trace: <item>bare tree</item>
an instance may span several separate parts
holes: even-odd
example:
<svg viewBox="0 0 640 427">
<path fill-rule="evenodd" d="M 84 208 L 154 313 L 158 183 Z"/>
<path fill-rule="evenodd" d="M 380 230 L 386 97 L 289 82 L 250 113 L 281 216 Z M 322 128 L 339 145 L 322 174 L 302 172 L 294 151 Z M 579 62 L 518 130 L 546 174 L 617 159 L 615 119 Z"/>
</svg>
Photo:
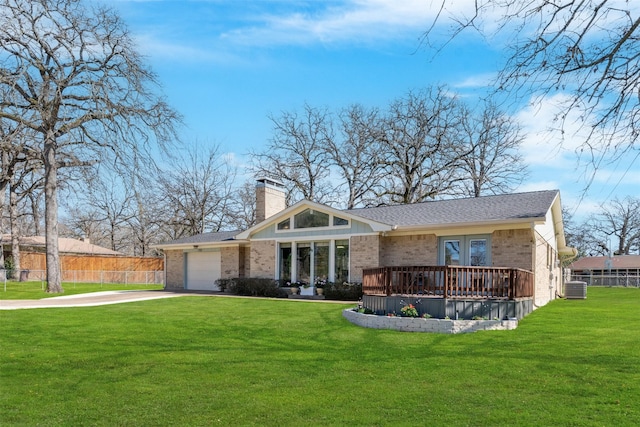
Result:
<svg viewBox="0 0 640 427">
<path fill-rule="evenodd" d="M 332 203 L 335 197 L 334 188 L 327 180 L 330 172 L 326 148 L 334 137 L 331 114 L 325 109 L 315 108 L 305 104 L 301 113 L 293 112 L 285 112 L 279 117 L 269 116 L 274 126 L 272 138 L 266 150 L 261 152 L 252 152 L 253 170 L 256 176 L 265 176 L 282 181 L 287 189 L 288 204 L 304 199 L 322 203 Z"/>
<path fill-rule="evenodd" d="M 388 113 L 383 119 L 380 134 L 381 149 L 380 160 L 387 173 L 383 189 L 379 196 L 383 204 L 403 204 L 420 202 L 451 193 L 461 179 L 456 172 L 461 159 L 466 153 L 458 149 L 461 117 L 460 103 L 448 93 L 444 87 L 432 87 L 424 91 L 410 92 L 404 97 L 396 100 L 390 105 Z"/>
<path fill-rule="evenodd" d="M 92 234 L 77 235 L 76 237 L 90 239 L 95 243 L 115 251 L 126 251 L 130 235 L 124 230 L 132 215 L 132 208 L 133 190 L 131 186 L 124 183 L 119 176 L 104 170 L 92 170 L 85 174 L 84 191 L 74 199 L 75 203 L 70 210 L 74 212 L 71 223 L 80 233 L 87 232 Z"/>
<path fill-rule="evenodd" d="M 454 16 L 453 38 L 465 30 L 477 31 L 490 38 L 498 35 L 509 41 L 509 54 L 496 83 L 498 90 L 507 91 L 512 98 L 528 97 L 532 94 L 570 93 L 557 116 L 558 127 L 563 131 L 570 112 L 575 112 L 581 126 L 587 130 L 588 136 L 578 151 L 597 169 L 599 162 L 606 156 L 616 158 L 634 147 L 640 134 L 640 99 L 637 95 L 640 89 L 640 56 L 637 51 L 640 40 L 640 10 L 635 2 L 611 0 L 476 0 L 474 12 L 467 16 Z M 446 9 L 454 0 L 440 0 L 441 9 L 437 19 L 444 19 Z M 425 34 L 425 42 L 430 44 L 433 39 L 435 24 Z"/>
<path fill-rule="evenodd" d="M 640 198 L 628 196 L 622 200 L 617 198 L 610 202 L 609 205 L 604 207 L 602 212 L 589 218 L 586 225 L 589 247 L 589 254 L 599 254 L 604 255 L 612 253 L 616 255 L 626 255 L 640 251 Z"/>
<path fill-rule="evenodd" d="M 248 181 L 235 191 L 235 195 L 232 199 L 232 203 L 229 210 L 229 222 L 230 228 L 240 230 L 248 229 L 256 223 L 256 198 L 255 181 Z"/>
<path fill-rule="evenodd" d="M 489 102 L 484 104 L 480 112 L 476 112 L 463 110 L 461 116 L 461 144 L 455 148 L 461 152 L 460 174 L 463 179 L 461 183 L 464 194 L 473 197 L 489 194 L 499 194 L 511 192 L 524 181 L 528 174 L 526 165 L 518 150 L 524 138 L 517 122 L 499 110 L 495 104 Z"/>
<path fill-rule="evenodd" d="M 0 0 L 0 91 L 7 94 L 0 101 L 0 118 L 30 130 L 38 135 L 29 147 L 43 162 L 45 185 L 45 215 L 47 278 L 47 292 L 62 292 L 58 243 L 58 172 L 61 167 L 84 165 L 99 160 L 125 161 L 133 164 L 143 161 L 150 143 L 155 142 L 162 147 L 175 137 L 174 126 L 180 117 L 155 93 L 158 87 L 155 75 L 144 65 L 124 24 L 113 10 L 102 7 L 87 8 L 78 0 Z"/>
<path fill-rule="evenodd" d="M 363 106 L 354 104 L 340 112 L 340 133 L 334 138 L 327 138 L 326 143 L 326 150 L 331 165 L 339 171 L 342 184 L 336 182 L 338 192 L 343 185 L 347 189 L 346 208 L 352 209 L 358 206 L 365 206 L 378 204 L 375 194 L 381 183 L 383 168 L 380 160 L 379 127 L 379 112 L 374 109 L 367 110 Z"/>
<path fill-rule="evenodd" d="M 160 254 L 149 247 L 155 243 L 159 243 L 164 238 L 163 203 L 156 191 L 158 187 L 149 182 L 141 182 L 136 180 L 132 183 L 134 204 L 131 217 L 129 218 L 128 225 L 129 232 L 133 239 L 131 250 L 129 252 L 133 255 L 141 256 L 158 255 Z"/>
<path fill-rule="evenodd" d="M 6 204 L 6 198 L 7 190 L 14 179 L 16 172 L 27 159 L 23 142 L 21 138 L 22 134 L 18 131 L 18 127 L 13 127 L 8 126 L 7 122 L 0 118 L 0 201 L 0 248 L 3 248 L 2 237 L 5 231 L 4 222 L 4 211 Z M 0 249 L 0 269 L 5 267 L 4 251 Z"/>
<path fill-rule="evenodd" d="M 172 238 L 176 238 L 214 231 L 220 231 L 228 227 L 226 215 L 231 204 L 233 187 L 236 173 L 235 169 L 219 151 L 219 147 L 215 146 L 205 149 L 194 143 L 184 155 L 173 162 L 170 169 L 160 170 L 157 177 L 159 191 L 163 198 L 163 202 L 170 211 L 166 213 L 165 219 L 169 228 L 174 229 Z"/>
</svg>

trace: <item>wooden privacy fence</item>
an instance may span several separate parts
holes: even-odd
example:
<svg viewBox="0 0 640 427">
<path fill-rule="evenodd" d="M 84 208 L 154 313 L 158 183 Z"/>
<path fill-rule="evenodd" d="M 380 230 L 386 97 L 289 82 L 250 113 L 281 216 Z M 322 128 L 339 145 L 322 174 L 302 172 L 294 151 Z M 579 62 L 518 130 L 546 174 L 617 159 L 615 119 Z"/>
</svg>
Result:
<svg viewBox="0 0 640 427">
<path fill-rule="evenodd" d="M 61 278 L 63 282 L 142 284 L 164 284 L 164 259 L 156 257 L 138 257 L 95 255 L 78 255 L 60 254 L 61 266 Z M 20 271 L 14 273 L 17 280 L 46 280 L 46 254 L 37 252 L 20 252 Z"/>
<path fill-rule="evenodd" d="M 528 298 L 533 297 L 534 291 L 533 273 L 524 269 L 492 267 L 450 266 L 405 266 L 403 267 L 382 267 L 363 270 L 363 294 L 368 295 L 404 295 L 429 296 L 445 298 L 498 298 L 505 299 Z"/>
<path fill-rule="evenodd" d="M 66 271 L 161 271 L 164 269 L 164 260 L 160 257 L 140 257 L 93 255 L 78 255 L 60 254 L 61 266 L 61 270 Z M 32 252 L 21 252 L 20 259 L 20 270 L 46 270 L 46 256 L 44 253 Z"/>
</svg>

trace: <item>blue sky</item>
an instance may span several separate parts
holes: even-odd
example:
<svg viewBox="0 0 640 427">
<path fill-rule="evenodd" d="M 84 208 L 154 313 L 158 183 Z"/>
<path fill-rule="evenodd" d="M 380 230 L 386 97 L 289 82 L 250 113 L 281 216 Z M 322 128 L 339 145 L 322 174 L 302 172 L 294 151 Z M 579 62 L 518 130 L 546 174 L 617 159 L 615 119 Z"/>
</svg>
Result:
<svg viewBox="0 0 640 427">
<path fill-rule="evenodd" d="M 261 150 L 271 137 L 271 123 L 267 116 L 299 109 L 304 103 L 336 110 L 353 103 L 383 108 L 393 99 L 429 85 L 445 84 L 472 103 L 482 94 L 503 60 L 503 46 L 495 39 L 490 43 L 475 34 L 466 34 L 455 40 L 437 55 L 420 44 L 421 35 L 432 24 L 439 0 L 338 0 L 316 1 L 260 0 L 111 0 L 112 4 L 125 20 L 152 69 L 156 72 L 171 105 L 184 115 L 186 127 L 182 133 L 184 141 L 218 146 L 242 167 L 249 149 Z M 636 152 L 615 164 L 604 163 L 583 198 L 583 190 L 587 184 L 583 168 L 578 164 L 574 149 L 585 140 L 578 131 L 565 133 L 563 148 L 559 148 L 560 135 L 546 131 L 552 119 L 553 98 L 545 98 L 533 106 L 523 99 L 511 113 L 519 120 L 528 136 L 521 150 L 531 170 L 530 178 L 518 190 L 561 189 L 563 203 L 579 214 L 599 211 L 599 205 L 616 196 L 639 195 L 640 162 L 631 163 Z M 457 0 L 447 13 L 470 13 L 474 0 Z M 442 26 L 434 34 L 447 34 L 447 28 Z"/>
</svg>

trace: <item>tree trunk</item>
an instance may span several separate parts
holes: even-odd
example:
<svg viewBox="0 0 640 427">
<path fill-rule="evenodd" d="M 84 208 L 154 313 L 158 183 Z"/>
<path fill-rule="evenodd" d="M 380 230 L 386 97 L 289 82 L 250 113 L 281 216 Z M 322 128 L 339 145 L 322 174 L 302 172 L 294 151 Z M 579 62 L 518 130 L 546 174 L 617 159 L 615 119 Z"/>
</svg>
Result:
<svg viewBox="0 0 640 427">
<path fill-rule="evenodd" d="M 59 255 L 58 238 L 58 214 L 57 191 L 57 173 L 56 146 L 55 137 L 49 133 L 46 137 L 44 148 L 45 190 L 45 217 L 46 249 L 47 287 L 45 292 L 52 293 L 62 293 L 64 291 L 61 285 L 61 271 Z"/>
<path fill-rule="evenodd" d="M 18 230 L 18 199 L 15 187 L 12 178 L 12 182 L 9 186 L 9 212 L 10 220 L 11 242 L 11 255 L 13 263 L 13 270 L 12 279 L 19 279 L 21 267 L 20 264 L 20 254 L 19 239 L 21 234 Z"/>
<path fill-rule="evenodd" d="M 0 180 L 0 269 L 5 269 L 4 246 L 3 238 L 4 230 L 4 225 L 2 219 L 4 215 L 4 210 L 6 198 L 6 188 L 8 183 L 4 176 Z M 8 165 L 8 156 L 7 152 L 3 150 L 1 156 L 1 165 L 3 172 Z M 4 270 L 5 277 L 6 279 L 6 270 Z"/>
</svg>

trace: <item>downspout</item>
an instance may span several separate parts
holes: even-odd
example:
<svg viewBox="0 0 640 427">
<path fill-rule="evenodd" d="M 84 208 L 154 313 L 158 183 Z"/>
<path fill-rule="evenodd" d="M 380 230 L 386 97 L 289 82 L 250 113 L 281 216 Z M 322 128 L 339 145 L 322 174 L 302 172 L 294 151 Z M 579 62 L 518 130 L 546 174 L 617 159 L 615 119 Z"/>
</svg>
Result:
<svg viewBox="0 0 640 427">
<path fill-rule="evenodd" d="M 163 290 L 166 290 L 167 284 L 167 260 L 166 251 L 163 250 L 163 278 L 164 276 Z"/>
</svg>

